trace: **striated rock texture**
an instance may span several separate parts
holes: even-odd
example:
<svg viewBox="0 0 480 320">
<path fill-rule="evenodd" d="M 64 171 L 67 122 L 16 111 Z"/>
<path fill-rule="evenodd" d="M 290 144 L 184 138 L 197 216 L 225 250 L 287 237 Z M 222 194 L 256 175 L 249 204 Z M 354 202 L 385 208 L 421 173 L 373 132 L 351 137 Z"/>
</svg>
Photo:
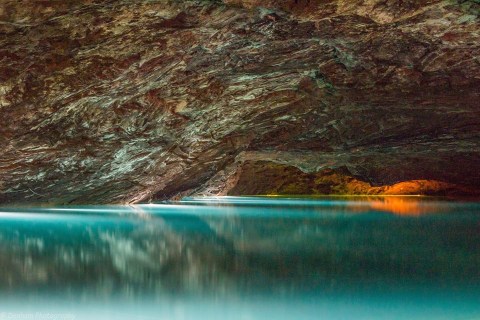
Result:
<svg viewBox="0 0 480 320">
<path fill-rule="evenodd" d="M 250 180 L 273 182 L 263 190 L 275 190 L 278 180 L 330 170 L 370 186 L 389 185 L 406 180 L 435 180 L 446 185 L 461 185 L 475 192 L 480 185 L 480 4 L 476 1 L 443 0 L 243 0 L 205 1 L 129 0 L 71 0 L 65 1 L 1 0 L 0 5 L 0 118 L 0 203 L 48 202 L 57 203 L 126 203 L 161 199 L 190 194 L 256 193 L 255 183 L 241 185 L 238 171 L 247 161 L 254 166 L 267 166 L 265 170 L 257 170 Z M 273 164 L 292 168 L 290 177 L 261 175 Z M 340 186 L 324 187 L 313 181 L 314 190 L 345 190 Z M 328 180 L 343 185 L 346 178 Z"/>
</svg>

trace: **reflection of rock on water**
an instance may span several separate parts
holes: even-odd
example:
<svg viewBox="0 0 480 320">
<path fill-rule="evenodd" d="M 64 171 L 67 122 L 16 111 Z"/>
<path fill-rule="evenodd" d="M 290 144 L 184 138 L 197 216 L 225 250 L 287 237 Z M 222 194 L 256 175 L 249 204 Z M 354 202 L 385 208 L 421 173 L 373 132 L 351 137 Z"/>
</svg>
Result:
<svg viewBox="0 0 480 320">
<path fill-rule="evenodd" d="M 391 196 L 369 196 L 367 197 L 362 197 L 362 202 L 352 202 L 348 204 L 348 209 L 354 212 L 363 213 L 361 212 L 376 211 L 389 212 L 401 216 L 419 216 L 427 214 L 436 214 L 448 212 L 451 208 L 444 203 L 436 201 L 428 200 L 423 197 L 413 197 Z"/>
<path fill-rule="evenodd" d="M 67 295 L 106 298 L 118 295 L 130 298 L 146 295 L 165 297 L 178 294 L 233 296 L 261 292 L 280 294 L 340 288 L 344 285 L 361 287 L 366 283 L 384 286 L 388 283 L 401 286 L 408 282 L 436 281 L 471 282 L 479 285 L 480 271 L 476 267 L 480 262 L 480 231 L 475 207 L 433 202 L 411 201 L 406 198 L 371 198 L 360 201 L 290 200 L 286 201 L 254 198 L 235 204 L 236 199 L 205 204 L 145 206 L 145 211 L 123 209 L 126 214 L 94 215 L 80 209 L 75 214 L 59 216 L 47 213 L 36 219 L 30 217 L 20 222 L 1 218 L 0 234 L 0 292 L 28 292 L 36 294 L 50 288 Z M 416 216 L 418 208 L 428 208 L 428 212 L 441 214 Z M 411 212 L 409 216 L 392 215 L 405 211 Z"/>
<path fill-rule="evenodd" d="M 196 217 L 189 217 L 170 224 L 168 219 L 157 218 L 125 225 L 119 224 L 104 226 L 79 226 L 66 234 L 59 230 L 46 228 L 32 231 L 23 228 L 2 230 L 2 241 L 0 245 L 1 261 L 0 286 L 6 289 L 36 288 L 40 290 L 47 288 L 60 288 L 65 291 L 81 288 L 95 291 L 99 294 L 119 294 L 134 295 L 141 292 L 189 292 L 196 293 L 215 288 L 216 293 L 227 287 L 228 279 L 227 269 L 231 268 L 234 261 L 231 248 L 211 231 L 200 229 L 208 226 Z M 191 225 L 188 230 L 172 230 L 181 224 Z"/>
<path fill-rule="evenodd" d="M 134 285 L 140 285 L 144 289 L 160 290 L 165 289 L 183 292 L 197 292 L 209 289 L 221 290 L 228 282 L 226 269 L 231 267 L 233 260 L 232 252 L 224 242 L 218 239 L 215 234 L 194 233 L 189 234 L 173 230 L 164 219 L 153 219 L 147 225 L 139 227 L 129 234 L 115 234 L 108 231 L 99 235 L 100 239 L 108 246 L 113 267 L 120 276 L 124 282 Z M 185 223 L 202 224 L 200 219 L 193 217 Z"/>
</svg>

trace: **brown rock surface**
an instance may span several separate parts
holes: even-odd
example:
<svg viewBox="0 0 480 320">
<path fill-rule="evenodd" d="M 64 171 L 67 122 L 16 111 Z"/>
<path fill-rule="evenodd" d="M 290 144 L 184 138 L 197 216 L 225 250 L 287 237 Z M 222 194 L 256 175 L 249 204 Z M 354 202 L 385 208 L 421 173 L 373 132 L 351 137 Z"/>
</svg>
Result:
<svg viewBox="0 0 480 320">
<path fill-rule="evenodd" d="M 384 186 L 374 186 L 351 175 L 345 167 L 334 170 L 328 169 L 313 173 L 304 173 L 296 167 L 261 161 L 253 162 L 247 161 L 237 168 L 235 183 L 221 187 L 224 195 L 419 195 L 442 196 L 479 196 L 480 194 L 476 189 L 454 184 L 431 180 L 416 180 L 406 181 Z M 218 193 L 207 187 L 203 194 L 208 195 Z"/>
<path fill-rule="evenodd" d="M 235 175 L 243 161 L 266 161 L 297 168 L 307 174 L 343 167 L 361 183 L 377 186 L 412 180 L 435 180 L 476 189 L 480 186 L 480 34 L 478 1 L 442 0 L 401 1 L 359 0 L 294 0 L 290 1 L 256 0 L 194 1 L 144 0 L 18 1 L 4 0 L 0 3 L 0 116 L 3 120 L 0 133 L 0 203 L 44 202 L 77 203 L 135 202 L 202 192 L 215 185 L 219 194 L 232 189 L 239 180 Z M 239 184 L 237 189 L 252 195 Z"/>
</svg>

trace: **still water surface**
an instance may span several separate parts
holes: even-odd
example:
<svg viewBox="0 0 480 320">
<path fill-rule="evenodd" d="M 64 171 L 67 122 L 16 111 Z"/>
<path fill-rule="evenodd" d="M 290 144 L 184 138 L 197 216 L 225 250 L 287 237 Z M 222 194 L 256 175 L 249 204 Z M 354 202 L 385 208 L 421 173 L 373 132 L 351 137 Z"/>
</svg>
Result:
<svg viewBox="0 0 480 320">
<path fill-rule="evenodd" d="M 220 197 L 184 199 L 178 202 L 129 206 L 110 206 L 7 208 L 0 209 L 0 319 L 276 319 L 480 319 L 480 204 L 473 202 L 451 202 L 420 198 L 396 197 L 374 198 L 253 198 Z"/>
</svg>

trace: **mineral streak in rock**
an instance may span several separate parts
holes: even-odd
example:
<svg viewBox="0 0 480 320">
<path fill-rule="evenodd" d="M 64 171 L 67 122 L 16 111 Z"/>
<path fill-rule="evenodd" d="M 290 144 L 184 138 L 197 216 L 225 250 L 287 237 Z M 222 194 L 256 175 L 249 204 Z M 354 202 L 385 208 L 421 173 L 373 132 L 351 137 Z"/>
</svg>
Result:
<svg viewBox="0 0 480 320">
<path fill-rule="evenodd" d="M 226 185 L 240 181 L 234 177 L 244 162 L 272 163 L 299 169 L 306 175 L 333 169 L 372 186 L 388 185 L 409 180 L 434 180 L 479 190 L 480 181 L 480 33 L 478 1 L 442 0 L 281 0 L 168 1 L 164 0 L 96 0 L 32 1 L 4 0 L 0 4 L 0 135 L 0 201 L 4 203 L 50 202 L 55 203 L 126 203 L 168 198 L 182 194 L 194 194 L 215 186 L 219 193 L 236 190 L 252 194 L 245 186 Z"/>
</svg>

